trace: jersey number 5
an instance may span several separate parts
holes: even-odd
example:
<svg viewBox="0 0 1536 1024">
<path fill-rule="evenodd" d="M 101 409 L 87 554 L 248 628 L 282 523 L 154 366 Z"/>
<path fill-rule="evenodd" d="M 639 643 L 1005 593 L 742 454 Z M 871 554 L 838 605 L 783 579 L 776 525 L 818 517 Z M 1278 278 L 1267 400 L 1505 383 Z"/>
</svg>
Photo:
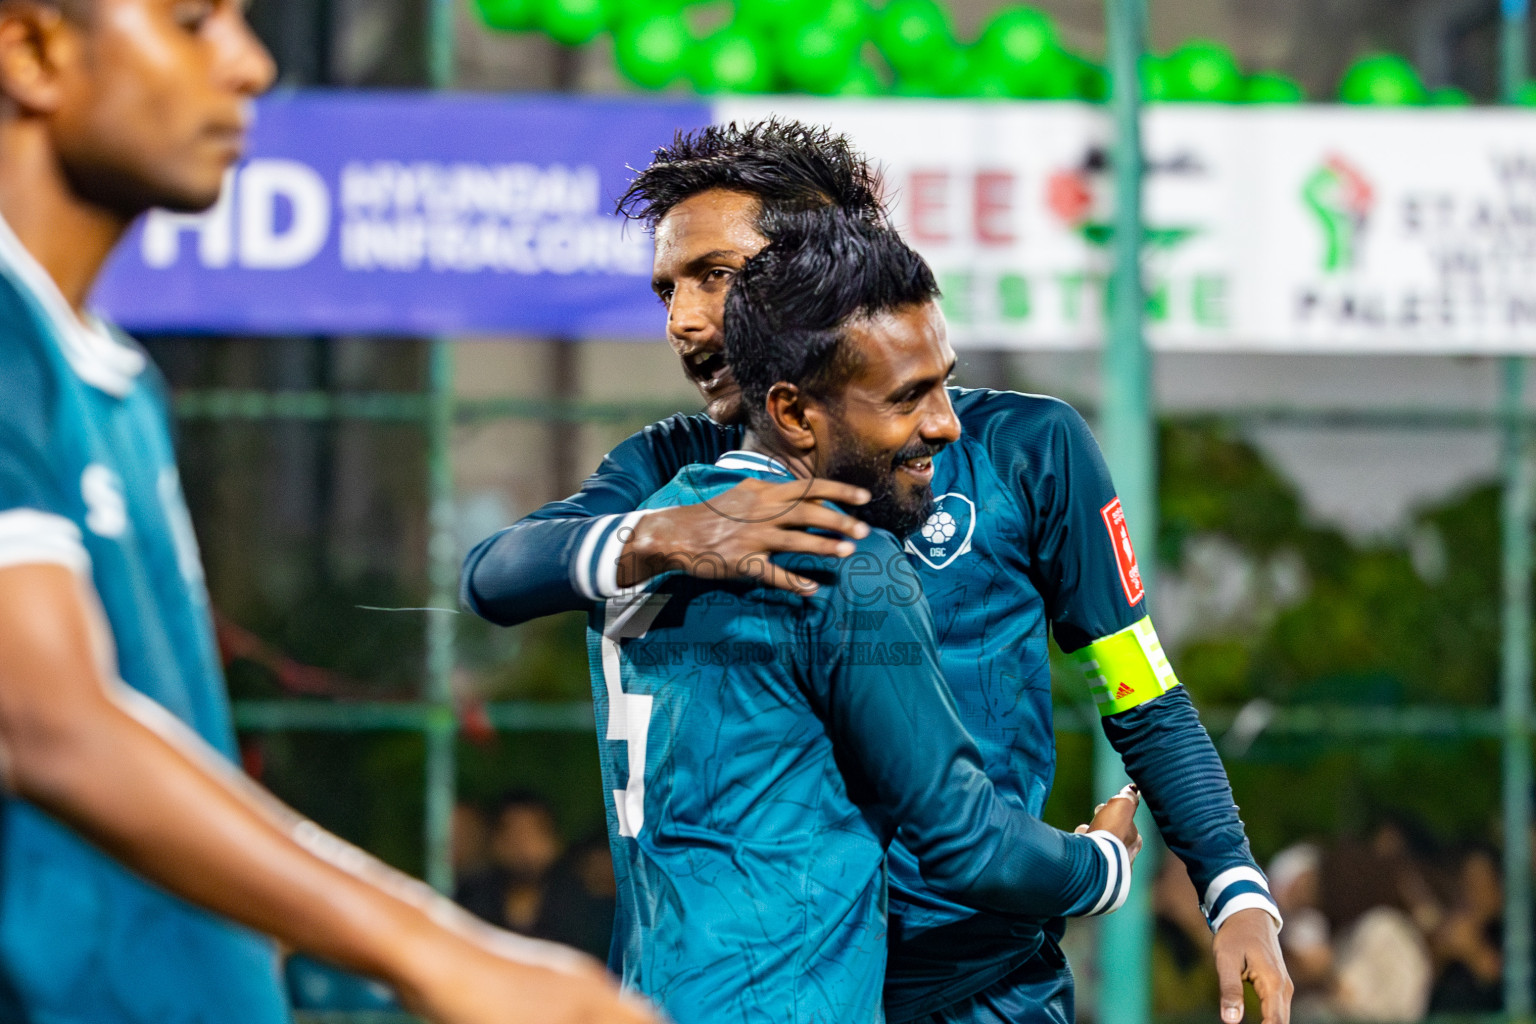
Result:
<svg viewBox="0 0 1536 1024">
<path fill-rule="evenodd" d="M 653 702 L 652 695 L 626 693 L 622 687 L 621 642 L 644 636 L 671 595 L 647 594 L 629 601 L 611 600 L 607 603 L 602 640 L 602 666 L 609 708 L 605 737 L 608 741 L 624 741 L 627 745 L 628 779 L 625 789 L 612 791 L 621 836 L 637 837 L 644 825 L 644 777 L 649 726 Z"/>
</svg>

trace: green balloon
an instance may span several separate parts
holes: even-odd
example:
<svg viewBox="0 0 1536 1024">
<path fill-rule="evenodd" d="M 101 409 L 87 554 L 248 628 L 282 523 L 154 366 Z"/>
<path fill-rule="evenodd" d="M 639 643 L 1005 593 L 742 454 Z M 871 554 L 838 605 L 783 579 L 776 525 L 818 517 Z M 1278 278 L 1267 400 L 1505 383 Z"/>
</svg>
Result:
<svg viewBox="0 0 1536 1024">
<path fill-rule="evenodd" d="M 570 46 L 579 46 L 591 41 L 607 26 L 609 19 L 608 0 L 543 0 L 540 21 L 546 33 L 558 42 Z"/>
<path fill-rule="evenodd" d="M 861 62 L 853 67 L 848 76 L 836 87 L 832 90 L 832 95 L 854 98 L 886 95 L 890 90 L 873 67 Z"/>
<path fill-rule="evenodd" d="M 1048 66 L 1048 74 L 1040 79 L 1035 87 L 1034 95 L 1041 99 L 1056 100 L 1101 102 L 1108 97 L 1109 84 L 1108 77 L 1104 70 L 1091 62 L 1072 54 L 1062 53 L 1057 60 Z"/>
<path fill-rule="evenodd" d="M 1518 88 L 1513 101 L 1517 104 L 1527 106 L 1536 106 L 1536 81 L 1527 81 Z"/>
<path fill-rule="evenodd" d="M 1196 41 L 1181 46 L 1168 58 L 1169 86 L 1172 91 L 1170 98 L 1197 102 L 1235 102 L 1241 98 L 1243 90 L 1243 77 L 1240 67 L 1230 51 L 1218 44 L 1205 41 Z"/>
<path fill-rule="evenodd" d="M 925 69 L 924 73 L 914 77 L 927 83 L 927 95 L 942 97 L 953 97 L 961 95 L 962 82 L 971 70 L 971 62 L 967 53 L 964 49 L 957 45 L 939 52 Z"/>
<path fill-rule="evenodd" d="M 1260 72 L 1249 77 L 1245 86 L 1243 100 L 1249 103 L 1260 104 L 1295 104 L 1305 102 L 1306 96 L 1303 87 L 1293 79 L 1277 73 Z"/>
<path fill-rule="evenodd" d="M 1110 78 L 1105 68 L 1091 61 L 1076 55 L 1068 54 L 1069 60 L 1076 71 L 1078 98 L 1090 102 L 1099 103 L 1107 101 L 1110 95 Z"/>
<path fill-rule="evenodd" d="M 1433 106 L 1460 107 L 1473 105 L 1473 98 L 1467 90 L 1453 86 L 1444 86 L 1431 91 L 1428 98 L 1428 103 Z"/>
<path fill-rule="evenodd" d="M 780 63 L 791 86 L 800 91 L 823 95 L 831 93 L 848 75 L 857 58 L 861 36 L 823 21 L 814 21 L 793 29 L 783 38 L 780 53 Z"/>
<path fill-rule="evenodd" d="M 1402 106 L 1424 104 L 1428 98 L 1428 93 L 1413 66 L 1402 57 L 1390 54 L 1371 54 L 1358 59 L 1346 72 L 1340 84 L 1340 99 L 1349 104 Z"/>
<path fill-rule="evenodd" d="M 1028 65 L 1043 59 L 1058 50 L 1059 42 L 1056 29 L 1050 18 L 1040 11 L 1026 7 L 1016 6 L 1003 9 L 987 23 L 977 43 L 978 50 L 990 58 L 999 58 L 1012 65 Z"/>
<path fill-rule="evenodd" d="M 676 0 L 607 0 L 607 12 L 609 26 L 621 26 L 646 19 L 654 15 L 679 13 L 682 5 Z"/>
<path fill-rule="evenodd" d="M 670 84 L 685 71 L 693 41 L 687 25 L 679 14 L 658 13 L 624 23 L 614 34 L 614 56 L 618 68 L 625 77 L 643 88 L 660 89 Z"/>
<path fill-rule="evenodd" d="M 814 0 L 736 0 L 734 25 L 746 31 L 760 31 L 772 34 L 783 31 L 787 27 L 801 24 L 815 17 L 818 6 Z"/>
<path fill-rule="evenodd" d="M 960 95 L 964 85 L 967 69 L 963 67 L 951 74 L 922 75 L 898 78 L 891 89 L 892 95 L 908 97 L 931 98 L 954 97 Z"/>
<path fill-rule="evenodd" d="M 702 93 L 759 93 L 769 91 L 774 85 L 774 68 L 769 46 L 760 34 L 735 27 L 728 27 L 716 32 L 701 43 L 695 55 L 690 71 L 696 88 Z"/>
<path fill-rule="evenodd" d="M 1148 53 L 1142 56 L 1140 71 L 1143 100 L 1150 102 L 1162 102 L 1172 98 L 1172 75 L 1167 58 Z"/>
<path fill-rule="evenodd" d="M 476 7 L 481 19 L 489 28 L 499 31 L 515 32 L 531 30 L 537 27 L 540 8 L 539 0 L 476 0 Z"/>
<path fill-rule="evenodd" d="M 1010 73 L 1014 80 L 1017 94 L 1024 97 L 1046 99 L 1078 99 L 1082 91 L 1082 70 L 1074 57 L 1058 49 L 1053 49 L 1047 51 L 1031 62 L 1023 65 L 1010 65 Z"/>
<path fill-rule="evenodd" d="M 872 26 L 873 13 L 865 0 L 829 0 L 825 13 L 820 19 L 835 29 L 857 35 L 861 38 L 867 37 Z"/>
<path fill-rule="evenodd" d="M 935 62 L 946 60 L 943 54 L 955 50 L 955 42 L 946 11 L 934 0 L 892 0 L 880 13 L 875 29 L 875 39 L 878 47 L 894 71 L 903 79 L 936 79 L 932 69 Z"/>
<path fill-rule="evenodd" d="M 973 49 L 966 55 L 965 66 L 954 80 L 947 94 L 968 98 L 987 99 L 1013 98 L 1019 95 L 1016 85 L 1016 79 L 1007 61 L 996 56 L 994 52 L 981 51 Z"/>
</svg>

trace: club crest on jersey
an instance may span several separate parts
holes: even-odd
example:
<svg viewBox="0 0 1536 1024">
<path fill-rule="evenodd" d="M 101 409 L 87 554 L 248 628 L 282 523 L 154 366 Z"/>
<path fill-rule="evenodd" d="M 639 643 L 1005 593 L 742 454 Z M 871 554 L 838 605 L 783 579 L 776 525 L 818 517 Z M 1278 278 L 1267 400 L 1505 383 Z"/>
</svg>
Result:
<svg viewBox="0 0 1536 1024">
<path fill-rule="evenodd" d="M 976 516 L 975 506 L 971 499 L 962 494 L 951 492 L 938 497 L 928 518 L 918 530 L 907 538 L 905 549 L 934 569 L 943 569 L 962 555 L 970 551 Z"/>
</svg>

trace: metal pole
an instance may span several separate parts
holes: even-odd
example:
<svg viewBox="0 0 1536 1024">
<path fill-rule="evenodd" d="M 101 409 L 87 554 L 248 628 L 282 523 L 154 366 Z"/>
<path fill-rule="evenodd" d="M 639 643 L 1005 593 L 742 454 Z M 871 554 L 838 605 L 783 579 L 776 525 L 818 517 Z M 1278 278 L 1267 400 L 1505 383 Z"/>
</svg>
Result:
<svg viewBox="0 0 1536 1024">
<path fill-rule="evenodd" d="M 452 679 L 455 662 L 455 616 L 448 611 L 427 612 L 425 700 L 432 708 L 424 728 L 425 752 L 424 809 L 425 873 L 427 882 L 442 893 L 452 890 L 451 824 L 456 788 L 456 751 L 457 727 L 453 704 Z M 440 337 L 430 340 L 425 427 L 427 447 L 429 518 L 428 565 L 430 589 L 429 607 L 455 610 L 457 601 L 458 558 L 455 531 L 455 495 L 452 450 L 455 410 L 454 355 L 451 342 Z M 428 12 L 428 69 L 433 88 L 449 88 L 453 78 L 453 8 L 451 0 L 430 0 Z"/>
<path fill-rule="evenodd" d="M 1155 428 L 1151 405 L 1151 360 L 1143 330 L 1145 300 L 1141 273 L 1143 161 L 1140 124 L 1141 105 L 1139 67 L 1143 53 L 1146 28 L 1145 0 L 1107 0 L 1108 44 L 1112 83 L 1111 109 L 1115 128 L 1113 167 L 1115 193 L 1114 258 L 1110 289 L 1109 330 L 1103 357 L 1103 405 L 1100 422 L 1105 453 L 1125 511 L 1145 589 L 1151 590 L 1155 558 Z M 1151 921 L 1147 870 L 1150 858 L 1138 864 L 1137 882 L 1123 909 L 1103 921 L 1100 933 L 1098 1019 L 1105 1024 L 1147 1024 L 1151 1019 Z M 1094 774 L 1100 799 L 1116 791 L 1126 776 L 1119 756 L 1100 732 L 1096 738 Z M 1153 827 L 1145 813 L 1137 822 L 1144 830 Z"/>
<path fill-rule="evenodd" d="M 1527 48 L 1530 0 L 1501 0 L 1501 61 L 1500 76 L 1502 100 L 1507 103 L 1513 103 L 1529 75 Z"/>
<path fill-rule="evenodd" d="M 431 86 L 436 89 L 451 89 L 455 75 L 454 0 L 428 0 L 427 19 L 427 73 Z"/>
<path fill-rule="evenodd" d="M 1501 676 L 1501 715 L 1503 726 L 1503 812 L 1505 827 L 1504 1003 L 1510 1020 L 1530 1020 L 1532 1010 L 1531 973 L 1531 741 L 1527 726 L 1531 710 L 1531 598 L 1532 553 L 1530 533 L 1530 485 L 1526 458 L 1527 436 L 1519 414 L 1523 396 L 1524 362 L 1514 356 L 1504 361 L 1503 407 L 1508 419 L 1503 432 L 1502 574 L 1503 578 Z"/>
<path fill-rule="evenodd" d="M 1530 1021 L 1533 1009 L 1531 953 L 1532 905 L 1531 846 L 1532 747 L 1528 726 L 1531 710 L 1532 666 L 1531 662 L 1532 566 L 1530 478 L 1527 459 L 1528 435 L 1523 416 L 1524 361 L 1517 356 L 1504 359 L 1502 407 L 1503 428 L 1502 577 L 1501 717 L 1503 722 L 1502 797 L 1505 829 L 1504 1006 L 1510 1020 Z M 1529 0 L 1501 0 L 1501 82 L 1502 100 L 1512 103 L 1528 75 Z"/>
<path fill-rule="evenodd" d="M 448 892 L 453 884 L 451 856 L 451 822 L 456 786 L 456 720 L 453 707 L 452 678 L 455 661 L 455 614 L 442 610 L 428 613 L 425 699 L 433 708 L 425 726 L 426 755 L 425 806 L 426 879 L 436 890 Z M 429 387 L 430 409 L 426 425 L 429 490 L 429 550 L 430 608 L 454 610 L 457 599 L 458 560 L 455 533 L 454 487 L 451 451 L 454 417 L 453 348 L 445 338 L 429 342 Z"/>
</svg>

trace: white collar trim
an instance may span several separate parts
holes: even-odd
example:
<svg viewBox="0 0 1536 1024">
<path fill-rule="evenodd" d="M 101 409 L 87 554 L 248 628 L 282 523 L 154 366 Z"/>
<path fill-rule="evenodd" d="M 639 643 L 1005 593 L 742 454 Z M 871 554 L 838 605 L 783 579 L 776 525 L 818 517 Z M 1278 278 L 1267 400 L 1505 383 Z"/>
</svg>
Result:
<svg viewBox="0 0 1536 1024">
<path fill-rule="evenodd" d="M 127 396 L 147 361 L 142 353 L 118 341 L 94 313 L 87 313 L 85 320 L 77 316 L 48 273 L 24 247 L 4 218 L 0 215 L 0 273 L 5 273 L 36 302 L 51 324 L 67 362 L 82 381 L 117 398 Z"/>
<path fill-rule="evenodd" d="M 763 454 L 740 450 L 728 451 L 720 457 L 715 464 L 717 468 L 763 472 L 770 472 L 789 477 L 793 476 L 789 469 L 777 460 Z"/>
</svg>

